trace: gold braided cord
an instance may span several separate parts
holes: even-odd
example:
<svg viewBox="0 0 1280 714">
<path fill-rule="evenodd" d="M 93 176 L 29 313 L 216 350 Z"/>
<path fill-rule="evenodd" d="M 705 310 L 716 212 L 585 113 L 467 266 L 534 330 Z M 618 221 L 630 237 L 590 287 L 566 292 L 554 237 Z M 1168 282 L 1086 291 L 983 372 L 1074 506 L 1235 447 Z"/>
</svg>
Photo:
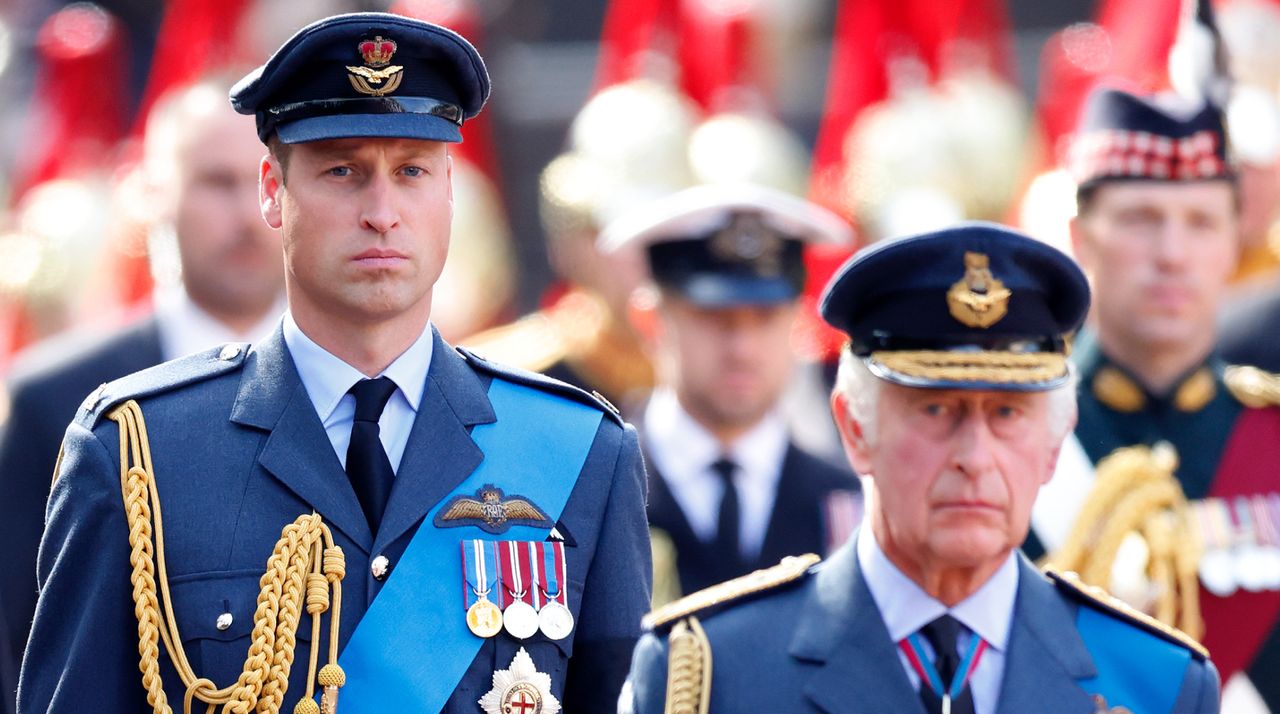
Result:
<svg viewBox="0 0 1280 714">
<path fill-rule="evenodd" d="M 669 661 L 664 714 L 706 714 L 709 709 L 712 674 L 712 653 L 710 643 L 697 618 L 690 616 L 674 624 L 668 639 L 668 655 Z"/>
<path fill-rule="evenodd" d="M 871 360 L 893 371 L 907 376 L 935 380 L 966 382 L 988 382 L 1030 384 L 1049 381 L 1063 377 L 1067 372 L 1066 357 L 1060 353 L 1023 353 L 1000 351 L 950 351 L 940 350 L 890 351 L 873 351 L 870 356 Z"/>
<path fill-rule="evenodd" d="M 171 714 L 159 672 L 159 643 L 163 643 L 186 690 L 182 710 L 189 714 L 196 699 L 204 703 L 210 714 L 221 704 L 224 714 L 278 713 L 283 703 L 296 648 L 296 633 L 303 606 L 312 619 L 312 642 L 318 646 L 321 615 L 331 608 L 329 662 L 321 671 L 322 703 L 328 713 L 336 710 L 336 689 L 346 679 L 336 662 L 341 610 L 341 581 L 345 574 L 345 557 L 318 514 L 302 515 L 283 529 L 261 578 L 250 645 L 245 665 L 235 683 L 222 688 L 194 673 L 183 646 L 169 588 L 164 549 L 163 524 L 145 422 L 139 405 L 131 399 L 107 415 L 119 424 L 122 491 L 129 530 L 132 593 L 138 626 L 140 668 L 147 701 L 156 714 Z M 313 698 L 318 660 L 317 646 L 311 647 L 306 693 L 294 711 L 303 714 L 318 710 Z"/>
<path fill-rule="evenodd" d="M 1047 559 L 1051 568 L 1076 572 L 1085 583 L 1110 590 L 1116 562 L 1122 546 L 1128 539 L 1139 538 L 1146 544 L 1148 556 L 1141 577 L 1151 585 L 1151 602 L 1131 604 L 1144 609 L 1162 623 L 1176 627 L 1196 639 L 1203 635 L 1203 622 L 1199 606 L 1197 570 L 1202 547 L 1188 503 L 1175 477 L 1177 457 L 1171 446 L 1162 443 L 1154 448 L 1138 446 L 1119 449 L 1098 463 L 1095 483 L 1064 545 Z"/>
</svg>

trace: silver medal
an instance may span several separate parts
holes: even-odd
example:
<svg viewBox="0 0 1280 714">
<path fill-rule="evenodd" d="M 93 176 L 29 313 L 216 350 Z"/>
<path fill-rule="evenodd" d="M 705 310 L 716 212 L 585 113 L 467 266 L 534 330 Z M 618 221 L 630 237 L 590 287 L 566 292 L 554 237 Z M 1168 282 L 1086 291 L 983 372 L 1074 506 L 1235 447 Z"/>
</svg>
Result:
<svg viewBox="0 0 1280 714">
<path fill-rule="evenodd" d="M 503 611 L 503 626 L 509 634 L 518 639 L 527 639 L 539 630 L 539 616 L 532 606 L 522 600 L 515 600 Z"/>
<path fill-rule="evenodd" d="M 558 602 L 553 600 L 546 603 L 538 614 L 539 626 L 540 631 L 548 638 L 552 640 L 562 640 L 572 632 L 574 625 L 574 619 L 570 610 Z"/>
</svg>

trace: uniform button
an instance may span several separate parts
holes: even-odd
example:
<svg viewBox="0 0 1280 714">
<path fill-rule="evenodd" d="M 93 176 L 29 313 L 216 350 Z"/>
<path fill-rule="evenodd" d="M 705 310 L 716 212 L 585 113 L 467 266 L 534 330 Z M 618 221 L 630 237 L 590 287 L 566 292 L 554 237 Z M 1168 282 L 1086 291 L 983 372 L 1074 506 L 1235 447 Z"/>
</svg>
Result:
<svg viewBox="0 0 1280 714">
<path fill-rule="evenodd" d="M 225 612 L 218 616 L 215 625 L 219 631 L 226 631 L 232 624 L 234 619 L 232 614 L 228 612 Z"/>
<path fill-rule="evenodd" d="M 221 350 L 218 356 L 219 359 L 223 361 L 229 361 L 235 359 L 241 353 L 241 349 L 238 345 L 230 344 L 226 344 Z"/>
<path fill-rule="evenodd" d="M 372 560 L 370 567 L 371 573 L 375 579 L 381 581 L 386 577 L 389 569 L 389 559 L 384 555 L 379 555 Z"/>
</svg>

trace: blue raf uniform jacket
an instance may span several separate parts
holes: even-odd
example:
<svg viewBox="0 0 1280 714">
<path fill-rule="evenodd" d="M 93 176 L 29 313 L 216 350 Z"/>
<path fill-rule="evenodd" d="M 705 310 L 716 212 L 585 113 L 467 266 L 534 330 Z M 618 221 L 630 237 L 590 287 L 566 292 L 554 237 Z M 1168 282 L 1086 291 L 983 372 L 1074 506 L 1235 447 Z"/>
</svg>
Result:
<svg viewBox="0 0 1280 714">
<path fill-rule="evenodd" d="M 194 672 L 221 687 L 236 681 L 246 658 L 260 578 L 283 526 L 314 510 L 329 526 L 346 556 L 340 646 L 344 644 L 384 583 L 396 577 L 396 562 L 426 515 L 479 465 L 483 455 L 470 436 L 471 427 L 497 420 L 486 393 L 491 379 L 507 379 L 590 404 L 599 403 L 567 385 L 502 368 L 453 350 L 437 336 L 423 396 L 377 537 L 372 536 L 355 495 L 278 332 L 253 350 L 213 350 L 132 375 L 91 396 L 67 432 L 60 472 L 52 493 L 38 565 L 41 593 L 19 685 L 19 712 L 140 711 L 146 708 L 138 665 L 138 636 L 130 585 L 129 545 L 122 502 L 117 424 L 104 416 L 113 405 L 136 398 L 146 419 L 163 518 L 169 580 L 180 632 Z M 443 711 L 475 713 L 496 669 L 506 669 L 522 645 L 568 711 L 607 711 L 614 705 L 649 597 L 651 570 L 643 501 L 644 472 L 635 432 L 610 413 L 603 418 L 557 525 L 566 540 L 568 597 L 577 625 L 571 637 L 553 642 L 539 634 L 520 642 L 503 633 L 484 641 Z M 326 662 L 327 614 L 321 642 L 311 642 L 307 618 L 298 629 L 298 649 L 282 711 L 292 711 L 305 686 L 307 648 L 318 647 Z M 170 703 L 182 702 L 184 689 L 161 646 L 162 673 Z M 380 554 L 390 559 L 391 572 L 383 582 L 371 575 L 370 562 Z M 396 656 L 431 660 L 430 642 Z M 462 572 L 440 572 L 459 583 L 456 617 L 462 618 Z M 459 540 L 481 536 L 478 527 L 453 527 Z M 231 626 L 221 630 L 217 623 L 222 613 L 231 613 Z"/>
<path fill-rule="evenodd" d="M 899 655 L 861 573 L 851 540 L 826 562 L 786 582 L 779 582 L 754 597 L 747 593 L 720 610 L 685 608 L 701 621 L 711 653 L 709 713 L 724 714 L 748 711 L 923 714 L 924 708 L 899 659 Z M 1122 629 L 1159 653 L 1190 664 L 1178 676 L 1142 661 L 1126 672 L 1100 670 L 1101 654 L 1090 650 L 1076 627 L 1078 610 L 1098 605 L 1073 587 L 1053 583 L 1020 558 L 1019 586 L 999 702 L 998 714 L 1094 714 L 1100 709 L 1085 686 L 1093 679 L 1107 676 L 1141 680 L 1130 684 L 1165 692 L 1173 707 L 1158 714 L 1218 712 L 1218 679 L 1212 664 L 1173 639 L 1167 639 L 1114 611 L 1097 610 L 1108 618 L 1118 618 Z M 631 704 L 637 714 L 662 714 L 667 695 L 669 628 L 682 620 L 672 620 L 645 635 L 637 645 L 630 676 Z M 1109 700 L 1107 707 L 1127 706 L 1135 714 L 1157 714 L 1135 702 Z"/>
</svg>

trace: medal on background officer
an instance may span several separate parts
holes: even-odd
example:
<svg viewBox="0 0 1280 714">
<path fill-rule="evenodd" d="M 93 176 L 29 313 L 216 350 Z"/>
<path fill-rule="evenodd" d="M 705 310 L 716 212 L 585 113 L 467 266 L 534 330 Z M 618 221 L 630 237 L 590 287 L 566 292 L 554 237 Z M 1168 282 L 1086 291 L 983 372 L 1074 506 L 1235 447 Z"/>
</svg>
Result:
<svg viewBox="0 0 1280 714">
<path fill-rule="evenodd" d="M 847 711 L 952 713 L 1217 712 L 1217 677 L 1203 650 L 1186 636 L 1118 605 L 1064 576 L 1040 574 L 1016 549 L 1027 533 L 1030 510 L 1038 490 L 1051 477 L 1062 440 L 1071 430 L 1075 409 L 1066 343 L 1083 321 L 1090 298 L 1086 279 L 1070 258 L 1045 244 L 993 224 L 962 224 L 954 228 L 877 245 L 857 255 L 832 278 L 821 303 L 822 316 L 849 337 L 831 404 L 849 459 L 867 486 L 867 518 L 850 542 L 817 567 L 817 556 L 801 557 L 689 596 L 649 615 L 652 631 L 639 641 L 623 702 L 638 712 Z"/>
<path fill-rule="evenodd" d="M 1137 489 L 1104 487 L 1101 473 L 1095 483 L 1090 463 L 1104 470 L 1105 459 L 1122 447 L 1170 444 L 1177 461 L 1168 477 L 1190 500 L 1189 517 L 1166 539 L 1140 527 L 1147 544 L 1132 558 L 1110 541 L 1085 551 L 1094 558 L 1117 555 L 1110 585 L 1146 610 L 1175 585 L 1157 569 L 1161 551 L 1190 552 L 1185 590 L 1199 605 L 1179 608 L 1199 626 L 1225 682 L 1244 672 L 1272 711 L 1280 707 L 1280 556 L 1280 512 L 1270 508 L 1278 485 L 1273 465 L 1280 456 L 1280 416 L 1274 376 L 1256 370 L 1230 367 L 1217 356 L 1215 321 L 1238 255 L 1239 187 L 1227 151 L 1221 111 L 1209 101 L 1189 103 L 1172 96 L 1146 97 L 1104 87 L 1090 96 L 1071 156 L 1078 187 L 1078 215 L 1072 222 L 1073 246 L 1094 287 L 1094 319 L 1072 354 L 1080 372 L 1077 447 L 1085 455 L 1084 468 L 1062 470 L 1032 515 L 1039 541 L 1028 542 L 1029 555 L 1074 548 L 1141 503 L 1122 501 Z M 1065 530 L 1084 509 L 1100 516 Z M 1164 507 L 1148 500 L 1147 510 L 1157 515 Z M 1197 563 L 1203 589 L 1194 581 Z M 1233 688 L 1226 688 L 1228 710 Z"/>
<path fill-rule="evenodd" d="M 445 28 L 392 15 L 372 13 L 334 16 L 305 27 L 231 91 L 233 106 L 254 116 L 269 153 L 259 168 L 261 214 L 283 236 L 289 311 L 273 336 L 254 346 L 232 344 L 126 377 L 89 396 L 65 440 L 39 560 L 41 592 L 19 691 L 19 711 L 138 710 L 230 702 L 233 710 L 332 711 L 341 690 L 341 711 L 607 711 L 614 703 L 649 595 L 649 550 L 643 510 L 643 468 L 634 431 L 593 397 L 559 382 L 485 362 L 444 343 L 430 324 L 432 289 L 446 257 L 451 201 L 449 143 L 459 141 L 462 121 L 478 114 L 490 91 L 484 63 L 469 42 Z"/>
<path fill-rule="evenodd" d="M 612 255 L 642 255 L 653 281 L 639 297 L 634 323 L 645 338 L 658 371 L 659 385 L 637 418 L 650 470 L 648 516 L 655 543 L 655 604 L 805 552 L 823 552 L 843 542 L 861 515 L 861 497 L 853 473 L 815 457 L 794 444 L 779 404 L 794 375 L 797 361 L 790 340 L 804 281 L 803 248 L 809 244 L 849 244 L 852 231 L 844 221 L 821 207 L 772 189 L 743 183 L 694 187 L 639 207 L 610 224 L 600 238 L 603 248 Z"/>
</svg>

